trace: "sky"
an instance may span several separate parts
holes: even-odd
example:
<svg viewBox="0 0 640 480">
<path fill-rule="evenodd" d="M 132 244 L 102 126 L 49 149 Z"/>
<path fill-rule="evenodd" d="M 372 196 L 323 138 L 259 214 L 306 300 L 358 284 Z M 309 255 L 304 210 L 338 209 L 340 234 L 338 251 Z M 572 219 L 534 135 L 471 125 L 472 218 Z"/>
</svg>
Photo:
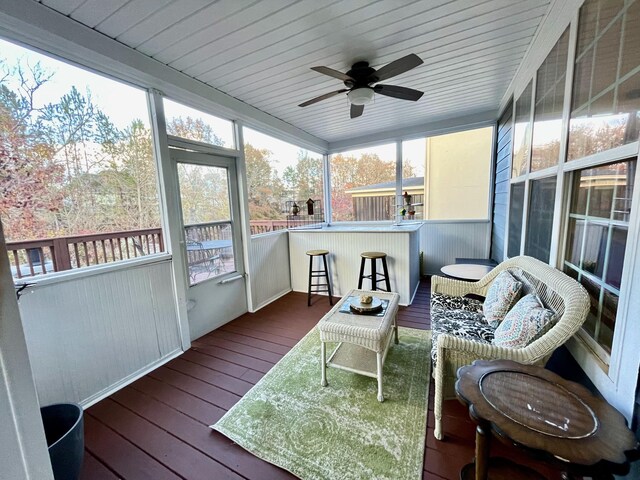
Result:
<svg viewBox="0 0 640 480">
<path fill-rule="evenodd" d="M 112 79 L 12 43 L 0 39 L 0 58 L 5 59 L 8 65 L 16 65 L 19 61 L 32 67 L 39 63 L 47 72 L 54 73 L 53 77 L 37 91 L 35 99 L 36 109 L 50 103 L 55 103 L 74 86 L 84 95 L 89 88 L 94 102 L 114 123 L 119 129 L 123 129 L 135 119 L 140 119 L 149 127 L 147 99 L 144 90 Z M 274 168 L 281 174 L 287 166 L 294 166 L 301 148 L 259 132 L 245 127 L 244 134 L 245 141 L 259 148 L 265 148 L 273 153 Z M 164 104 L 167 121 L 178 116 L 200 118 L 210 125 L 216 135 L 224 140 L 226 146 L 233 146 L 233 127 L 231 121 L 213 116 L 165 98 Z M 413 165 L 417 176 L 424 176 L 425 138 L 403 142 L 403 161 L 408 161 Z M 369 148 L 349 151 L 344 153 L 357 156 L 363 153 L 377 153 L 382 160 L 395 161 L 395 144 L 391 143 Z"/>
<path fill-rule="evenodd" d="M 144 90 L 127 85 L 71 65 L 0 39 L 0 58 L 5 59 L 8 65 L 14 65 L 20 60 L 26 65 L 35 66 L 38 62 L 47 72 L 54 73 L 53 78 L 41 87 L 36 94 L 35 100 L 36 108 L 55 102 L 63 95 L 69 92 L 73 84 L 83 94 L 90 88 L 92 97 L 95 102 L 111 119 L 118 128 L 122 129 L 130 124 L 133 119 L 140 118 L 148 127 L 149 123 L 147 100 Z"/>
</svg>

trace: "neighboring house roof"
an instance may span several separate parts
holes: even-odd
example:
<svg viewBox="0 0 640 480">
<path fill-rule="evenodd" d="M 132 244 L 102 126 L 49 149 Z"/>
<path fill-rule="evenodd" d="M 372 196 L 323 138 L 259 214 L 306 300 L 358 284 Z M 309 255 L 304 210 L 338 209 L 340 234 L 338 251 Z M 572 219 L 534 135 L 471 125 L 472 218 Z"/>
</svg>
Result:
<svg viewBox="0 0 640 480">
<path fill-rule="evenodd" d="M 381 183 L 368 185 L 346 190 L 347 193 L 358 194 L 370 193 L 370 194 L 382 192 L 394 192 L 396 187 L 395 181 L 390 181 Z M 424 177 L 415 177 L 411 178 L 403 179 L 402 185 L 402 189 L 413 190 L 424 188 Z"/>
</svg>

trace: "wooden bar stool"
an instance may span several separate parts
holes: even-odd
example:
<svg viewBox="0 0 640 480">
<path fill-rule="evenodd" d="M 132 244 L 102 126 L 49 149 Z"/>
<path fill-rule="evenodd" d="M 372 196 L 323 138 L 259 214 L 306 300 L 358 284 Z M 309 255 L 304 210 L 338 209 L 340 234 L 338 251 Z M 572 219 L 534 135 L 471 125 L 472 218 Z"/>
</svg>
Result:
<svg viewBox="0 0 640 480">
<path fill-rule="evenodd" d="M 390 293 L 390 283 L 386 259 L 387 255 L 383 252 L 363 252 L 361 255 L 361 262 L 358 289 L 362 288 L 363 279 L 367 278 L 371 279 L 371 290 L 378 290 L 377 283 L 385 280 L 386 291 Z M 371 275 L 364 275 L 365 265 L 367 259 L 371 260 Z M 376 267 L 378 258 L 382 260 L 383 274 L 377 273 Z"/>
<path fill-rule="evenodd" d="M 313 293 L 328 292 L 330 305 L 333 305 L 332 292 L 328 273 L 327 260 L 328 250 L 310 250 L 305 253 L 310 257 L 309 267 L 308 290 L 308 306 L 311 306 L 311 300 L 312 288 L 314 288 Z M 313 270 L 313 261 L 316 256 L 321 256 L 323 261 L 322 265 L 323 269 L 317 270 Z M 320 277 L 324 277 L 326 283 L 313 283 L 312 278 L 318 278 Z"/>
</svg>

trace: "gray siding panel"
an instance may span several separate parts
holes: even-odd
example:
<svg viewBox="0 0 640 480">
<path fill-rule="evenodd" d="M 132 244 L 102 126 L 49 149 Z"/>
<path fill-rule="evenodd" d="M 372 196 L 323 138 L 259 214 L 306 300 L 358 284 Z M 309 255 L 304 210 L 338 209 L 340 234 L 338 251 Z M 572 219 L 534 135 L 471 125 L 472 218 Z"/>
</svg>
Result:
<svg viewBox="0 0 640 480">
<path fill-rule="evenodd" d="M 508 190 L 512 149 L 512 104 L 511 101 L 498 121 L 497 143 L 496 147 L 495 164 L 494 193 L 492 219 L 491 254 L 490 255 L 492 259 L 498 262 L 502 261 L 504 257 L 504 242 L 506 226 L 508 199 Z"/>
</svg>

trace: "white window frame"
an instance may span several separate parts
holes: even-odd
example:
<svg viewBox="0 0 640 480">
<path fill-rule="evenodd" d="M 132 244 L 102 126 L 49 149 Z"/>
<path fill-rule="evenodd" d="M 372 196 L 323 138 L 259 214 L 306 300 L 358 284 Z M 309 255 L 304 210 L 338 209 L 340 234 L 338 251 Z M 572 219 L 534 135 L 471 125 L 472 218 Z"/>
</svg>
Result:
<svg viewBox="0 0 640 480">
<path fill-rule="evenodd" d="M 640 311 L 640 192 L 636 191 L 632 199 L 631 210 L 617 315 L 611 352 L 608 365 L 602 358 L 603 349 L 583 330 L 568 341 L 567 347 L 596 387 L 627 419 L 631 418 L 640 361 L 635 351 L 637 345 L 640 341 L 640 329 L 629 320 L 635 315 L 631 312 Z M 557 174 L 554 216 L 549 264 L 561 270 L 564 264 L 573 172 L 633 158 L 640 166 L 640 141 L 631 143 L 571 161 L 566 161 L 577 42 L 577 35 L 580 4 L 577 4 L 567 24 L 570 30 L 566 77 L 559 164 L 530 174 L 530 157 L 526 174 L 510 179 L 508 193 L 507 216 L 505 232 L 504 259 L 508 258 L 509 218 L 512 185 L 516 183 L 525 182 L 524 216 L 529 204 L 529 184 L 531 180 Z M 522 223 L 521 249 L 523 253 L 527 224 L 527 215 Z M 564 27 L 554 42 L 546 41 L 549 52 L 564 32 Z M 515 125 L 515 108 L 516 102 L 514 97 L 511 128 Z M 636 168 L 635 186 L 640 183 L 640 168 Z M 535 105 L 535 87 L 532 93 L 532 121 Z M 532 74 L 535 83 L 537 70 L 546 57 L 544 56 Z M 520 84 L 528 85 L 530 78 L 519 78 Z M 513 161 L 513 147 L 509 170 Z"/>
</svg>

